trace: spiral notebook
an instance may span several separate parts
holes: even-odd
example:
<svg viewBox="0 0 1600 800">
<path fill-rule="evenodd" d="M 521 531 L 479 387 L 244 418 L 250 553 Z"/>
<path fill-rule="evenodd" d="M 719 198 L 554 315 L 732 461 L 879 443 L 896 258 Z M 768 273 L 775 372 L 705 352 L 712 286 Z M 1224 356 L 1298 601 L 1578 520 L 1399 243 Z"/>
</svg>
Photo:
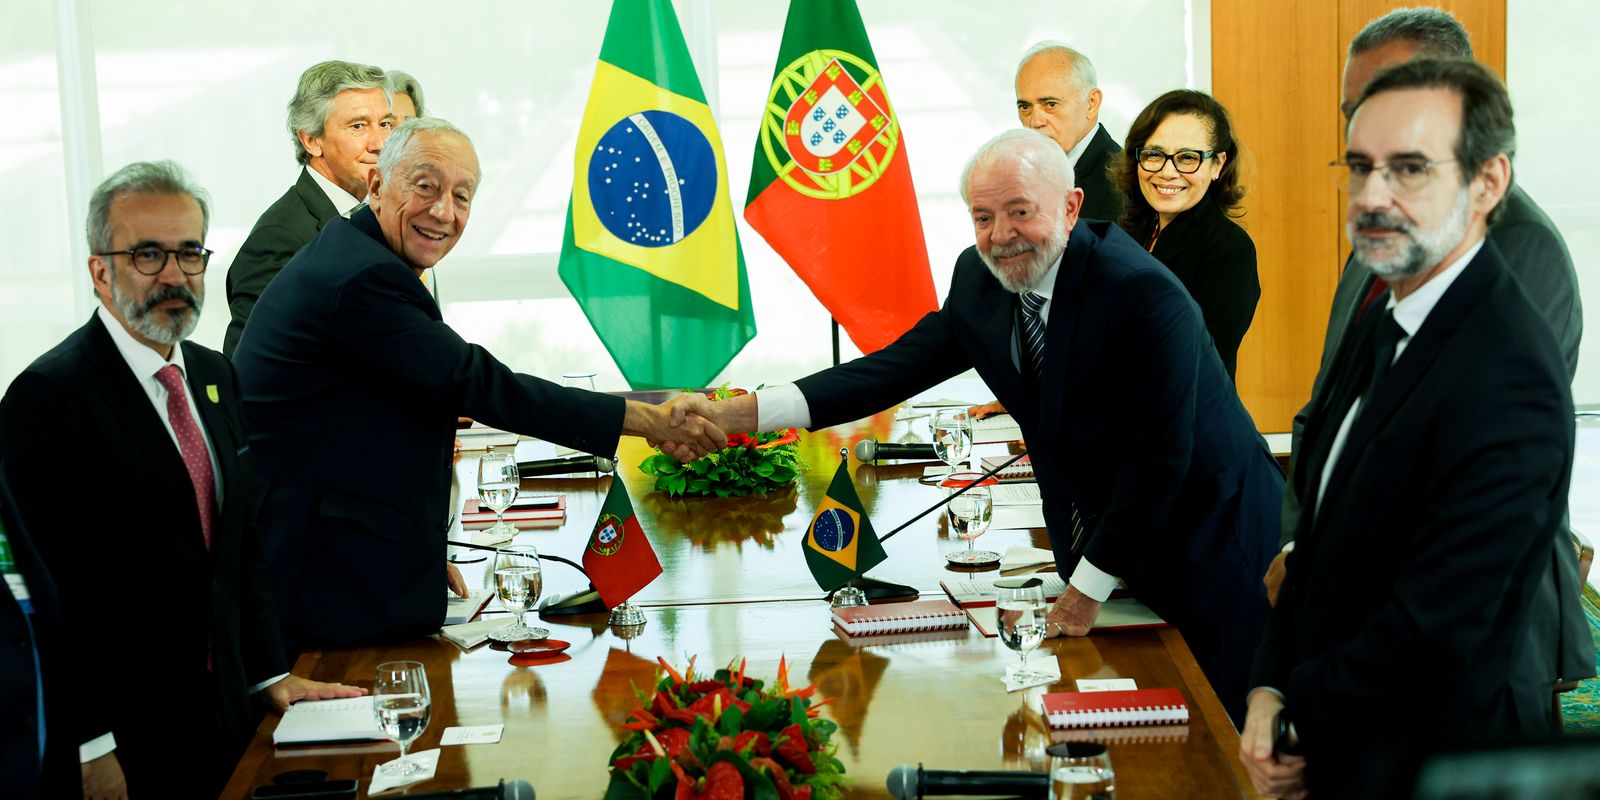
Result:
<svg viewBox="0 0 1600 800">
<path fill-rule="evenodd" d="M 285 712 L 273 733 L 274 746 L 301 744 L 382 740 L 386 737 L 378 730 L 373 709 L 373 698 L 369 696 L 297 702 Z"/>
<path fill-rule="evenodd" d="M 849 636 L 856 636 L 936 630 L 965 627 L 967 618 L 960 608 L 945 600 L 930 600 L 910 602 L 839 608 L 832 609 L 834 623 Z"/>
<path fill-rule="evenodd" d="M 1052 728 L 1094 728 L 1142 725 L 1168 725 L 1188 723 L 1189 711 L 1180 691 L 1172 688 L 1113 691 L 1045 693 L 1040 699 L 1043 714 Z"/>
</svg>

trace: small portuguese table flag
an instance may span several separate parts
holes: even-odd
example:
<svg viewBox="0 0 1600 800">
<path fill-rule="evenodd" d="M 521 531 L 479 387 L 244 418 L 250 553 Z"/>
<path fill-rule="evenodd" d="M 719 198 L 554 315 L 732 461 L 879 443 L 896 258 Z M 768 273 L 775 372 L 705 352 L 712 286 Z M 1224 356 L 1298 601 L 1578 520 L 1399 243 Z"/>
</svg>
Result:
<svg viewBox="0 0 1600 800">
<path fill-rule="evenodd" d="M 759 132 L 744 215 L 747 221 L 791 266 L 865 354 L 891 343 L 937 305 L 904 139 L 854 0 L 805 0 L 791 4 Z"/>
<path fill-rule="evenodd" d="M 847 466 L 847 458 L 842 460 L 808 529 L 802 546 L 807 564 L 819 586 L 826 591 L 833 591 L 885 560 L 886 554 L 863 508 Z"/>
<path fill-rule="evenodd" d="M 626 601 L 664 572 L 650 543 L 643 533 L 622 480 L 614 476 L 611 485 L 582 557 L 582 564 L 605 606 L 610 609 Z"/>
</svg>

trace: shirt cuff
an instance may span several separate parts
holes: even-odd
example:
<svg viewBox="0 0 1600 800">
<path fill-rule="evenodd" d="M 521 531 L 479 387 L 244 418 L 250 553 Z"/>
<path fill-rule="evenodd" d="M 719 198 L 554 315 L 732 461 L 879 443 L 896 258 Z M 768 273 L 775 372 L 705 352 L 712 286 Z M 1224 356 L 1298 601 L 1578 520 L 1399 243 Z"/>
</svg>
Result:
<svg viewBox="0 0 1600 800">
<path fill-rule="evenodd" d="M 1261 686 L 1253 688 L 1246 697 L 1248 703 L 1249 698 L 1259 691 L 1264 691 L 1276 696 L 1282 702 L 1286 703 L 1286 698 L 1282 692 L 1275 688 L 1267 686 Z"/>
<path fill-rule="evenodd" d="M 811 421 L 809 406 L 804 395 L 794 383 L 767 386 L 755 392 L 758 415 L 757 431 L 769 431 L 787 428 L 809 428 Z"/>
<path fill-rule="evenodd" d="M 290 673 L 286 672 L 269 679 L 253 685 L 249 690 L 249 694 L 252 695 L 288 677 Z"/>
<path fill-rule="evenodd" d="M 1117 586 L 1118 578 L 1102 571 L 1084 558 L 1079 561 L 1070 579 L 1070 584 L 1084 595 L 1098 602 L 1105 602 Z"/>
<path fill-rule="evenodd" d="M 102 757 L 110 753 L 115 749 L 116 745 L 113 733 L 109 732 L 80 745 L 80 763 L 86 763 Z"/>
</svg>

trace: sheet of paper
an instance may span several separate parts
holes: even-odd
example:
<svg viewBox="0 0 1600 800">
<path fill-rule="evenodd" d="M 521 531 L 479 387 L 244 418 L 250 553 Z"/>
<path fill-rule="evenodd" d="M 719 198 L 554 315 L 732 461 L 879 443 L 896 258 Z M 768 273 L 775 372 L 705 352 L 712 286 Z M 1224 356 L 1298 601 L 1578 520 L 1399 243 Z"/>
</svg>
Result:
<svg viewBox="0 0 1600 800">
<path fill-rule="evenodd" d="M 1078 691 L 1083 692 L 1134 690 L 1138 688 L 1134 679 L 1126 678 L 1114 678 L 1112 679 L 1080 679 L 1076 681 Z"/>
<path fill-rule="evenodd" d="M 447 727 L 442 734 L 440 744 L 444 746 L 497 743 L 501 740 L 505 724 L 492 724 L 490 725 Z"/>
<path fill-rule="evenodd" d="M 1037 528 L 1045 528 L 1045 522 L 1042 510 L 1042 505 L 996 505 L 993 509 L 993 513 L 990 526 L 990 530 L 1003 530 Z"/>
<path fill-rule="evenodd" d="M 388 776 L 383 773 L 383 768 L 390 763 L 398 763 L 398 758 L 375 767 L 368 791 L 368 796 L 373 796 L 386 791 L 432 779 L 435 775 L 437 769 L 440 751 L 436 748 L 431 750 L 411 753 L 407 755 L 407 761 L 423 766 L 424 770 L 408 776 Z"/>
<path fill-rule="evenodd" d="M 1017 545 L 1008 548 L 1002 556 L 999 568 L 1003 571 L 1050 564 L 1054 564 L 1054 555 L 1051 550 L 1026 546 Z"/>
<path fill-rule="evenodd" d="M 1006 505 L 1042 505 L 1042 499 L 1039 486 L 1036 482 L 1019 482 L 1017 483 L 1003 483 L 991 487 L 991 494 L 993 505 L 997 506 Z"/>
<path fill-rule="evenodd" d="M 984 444 L 1016 441 L 1023 438 L 1020 427 L 1009 414 L 1000 414 L 977 420 L 973 424 L 973 440 L 975 444 Z"/>
</svg>

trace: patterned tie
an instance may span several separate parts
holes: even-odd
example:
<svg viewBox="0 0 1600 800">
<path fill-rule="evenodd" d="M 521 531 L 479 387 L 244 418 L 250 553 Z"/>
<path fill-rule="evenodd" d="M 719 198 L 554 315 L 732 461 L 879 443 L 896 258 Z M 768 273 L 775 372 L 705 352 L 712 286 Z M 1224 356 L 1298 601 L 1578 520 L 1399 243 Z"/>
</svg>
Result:
<svg viewBox="0 0 1600 800">
<path fill-rule="evenodd" d="M 212 540 L 212 527 L 215 505 L 215 486 L 213 468 L 203 436 L 190 410 L 184 381 L 177 366 L 169 364 L 158 371 L 156 378 L 167 391 L 167 409 L 168 419 L 176 435 L 183 460 L 193 485 L 203 535 L 208 551 Z"/>
<path fill-rule="evenodd" d="M 1042 375 L 1043 354 L 1045 342 L 1044 337 L 1046 324 L 1041 314 L 1046 298 L 1028 290 L 1020 295 L 1023 312 L 1024 338 L 1033 375 L 1037 377 Z"/>
</svg>

